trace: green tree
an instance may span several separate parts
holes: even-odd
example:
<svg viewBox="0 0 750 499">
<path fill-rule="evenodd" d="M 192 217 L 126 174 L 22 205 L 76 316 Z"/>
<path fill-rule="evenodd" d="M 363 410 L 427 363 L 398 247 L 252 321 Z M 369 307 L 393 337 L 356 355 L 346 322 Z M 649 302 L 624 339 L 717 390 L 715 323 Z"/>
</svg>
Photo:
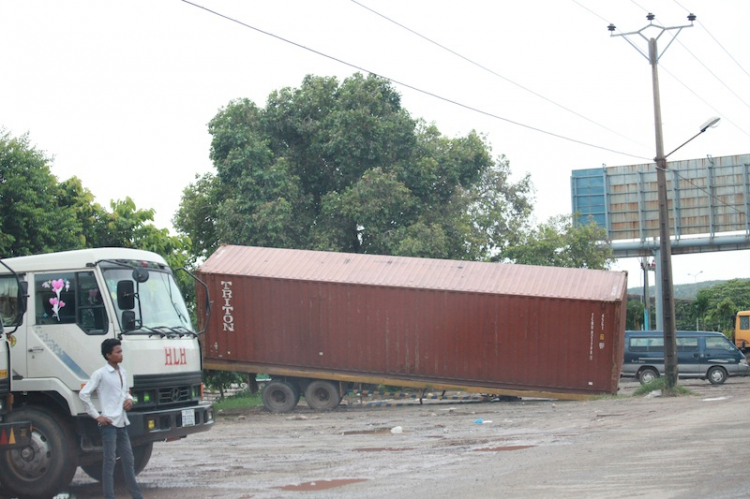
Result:
<svg viewBox="0 0 750 499">
<path fill-rule="evenodd" d="M 19 256 L 65 249 L 81 248 L 85 245 L 80 221 L 77 215 L 75 207 L 67 202 L 70 193 L 67 189 L 68 185 L 60 185 L 50 170 L 48 157 L 31 145 L 27 134 L 16 138 L 0 128 L 0 254 L 4 257 Z"/>
<path fill-rule="evenodd" d="M 627 304 L 626 323 L 626 330 L 643 330 L 644 318 L 645 304 L 639 300 L 628 300 Z"/>
<path fill-rule="evenodd" d="M 507 247 L 516 230 L 526 224 L 531 209 L 529 176 L 515 183 L 509 182 L 509 163 L 502 157 L 494 161 L 487 141 L 475 132 L 454 139 L 443 137 L 436 127 L 411 118 L 401 106 L 400 97 L 386 79 L 356 74 L 340 83 L 334 78 L 307 76 L 299 89 L 287 88 L 271 93 L 263 109 L 246 99 L 232 101 L 208 123 L 212 138 L 211 157 L 217 173 L 199 178 L 183 192 L 182 202 L 173 223 L 193 240 L 196 257 L 206 257 L 221 243 L 331 250 L 350 252 L 483 260 Z"/>
<path fill-rule="evenodd" d="M 606 231 L 592 222 L 586 225 L 573 223 L 574 217 L 569 215 L 560 215 L 552 218 L 547 222 L 525 232 L 514 246 L 507 248 L 500 256 L 515 263 L 564 267 L 598 269 L 607 269 L 614 261 L 611 248 L 605 243 L 606 237 Z"/>
<path fill-rule="evenodd" d="M 692 321 L 698 320 L 700 324 L 705 325 L 701 328 L 712 330 L 720 330 L 730 337 L 733 327 L 733 317 L 739 310 L 750 310 L 750 280 L 742 279 L 734 279 L 712 287 L 700 290 L 692 308 L 693 312 Z"/>
</svg>

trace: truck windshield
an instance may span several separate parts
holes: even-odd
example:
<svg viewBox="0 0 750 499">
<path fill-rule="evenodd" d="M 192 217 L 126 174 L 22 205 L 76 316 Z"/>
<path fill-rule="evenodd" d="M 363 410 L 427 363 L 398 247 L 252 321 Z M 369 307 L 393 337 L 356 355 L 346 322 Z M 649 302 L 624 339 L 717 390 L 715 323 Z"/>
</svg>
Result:
<svg viewBox="0 0 750 499">
<path fill-rule="evenodd" d="M 133 281 L 133 286 L 136 291 L 135 302 L 135 329 L 130 333 L 158 333 L 163 335 L 176 334 L 194 333 L 189 314 L 182 296 L 172 274 L 166 270 L 150 268 L 146 269 L 148 273 L 148 281 L 136 283 L 133 277 L 133 269 L 125 267 L 103 268 L 104 275 L 109 293 L 112 299 L 118 321 L 122 321 L 122 310 L 118 307 L 117 292 L 118 282 L 128 280 Z M 121 330 L 125 330 L 121 322 Z"/>
</svg>

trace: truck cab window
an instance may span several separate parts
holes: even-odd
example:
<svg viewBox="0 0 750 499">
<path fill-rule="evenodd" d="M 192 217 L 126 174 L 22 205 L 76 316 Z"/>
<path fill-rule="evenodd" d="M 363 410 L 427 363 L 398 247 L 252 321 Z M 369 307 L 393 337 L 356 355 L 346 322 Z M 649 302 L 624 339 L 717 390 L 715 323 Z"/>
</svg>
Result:
<svg viewBox="0 0 750 499">
<path fill-rule="evenodd" d="M 38 274 L 35 278 L 35 289 L 36 323 L 42 325 L 78 324 L 87 334 L 104 334 L 108 328 L 107 316 L 102 297 L 95 279 L 93 272 L 65 272 L 52 274 Z"/>
<path fill-rule="evenodd" d="M 107 332 L 108 328 L 108 318 L 104 304 L 102 295 L 93 272 L 82 272 L 77 274 L 78 283 L 77 294 L 77 302 L 78 306 L 77 311 L 77 322 L 81 328 L 89 334 L 103 334 Z"/>
</svg>

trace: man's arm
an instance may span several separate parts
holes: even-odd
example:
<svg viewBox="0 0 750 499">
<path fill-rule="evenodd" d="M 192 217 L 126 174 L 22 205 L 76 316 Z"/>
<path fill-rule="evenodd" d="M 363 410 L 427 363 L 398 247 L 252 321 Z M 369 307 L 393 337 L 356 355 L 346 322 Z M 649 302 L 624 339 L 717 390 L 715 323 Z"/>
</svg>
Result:
<svg viewBox="0 0 750 499">
<path fill-rule="evenodd" d="M 101 373 L 98 369 L 92 375 L 90 379 L 79 393 L 79 398 L 83 401 L 86 408 L 86 411 L 89 416 L 96 420 L 99 425 L 112 423 L 110 419 L 100 414 L 91 401 L 91 396 L 94 391 L 96 391 L 101 381 Z"/>
</svg>

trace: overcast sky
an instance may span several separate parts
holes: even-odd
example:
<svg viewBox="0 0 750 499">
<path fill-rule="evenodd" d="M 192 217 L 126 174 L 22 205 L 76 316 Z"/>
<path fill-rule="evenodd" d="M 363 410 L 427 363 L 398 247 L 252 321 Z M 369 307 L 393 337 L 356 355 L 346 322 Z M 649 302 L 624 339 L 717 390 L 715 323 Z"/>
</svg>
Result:
<svg viewBox="0 0 750 499">
<path fill-rule="evenodd" d="M 306 73 L 343 79 L 359 70 L 392 79 L 410 115 L 434 123 L 446 136 L 464 135 L 473 129 L 486 135 L 496 155 L 505 154 L 515 175 L 530 173 L 537 192 L 535 216 L 538 221 L 571 211 L 570 174 L 576 169 L 647 163 L 655 156 L 651 76 L 649 62 L 621 37 L 610 37 L 607 24 L 616 24 L 618 34 L 644 29 L 649 10 L 664 27 L 686 25 L 689 10 L 699 16 L 694 27 L 682 31 L 659 61 L 665 150 L 670 151 L 696 133 L 699 126 L 712 116 L 722 116 L 722 123 L 668 158 L 674 160 L 750 153 L 750 3 L 746 0 L 650 0 L 398 1 L 394 0 L 248 1 L 194 0 L 226 18 L 181 0 L 80 1 L 0 0 L 0 44 L 3 53 L 0 83 L 0 126 L 15 136 L 28 133 L 32 143 L 53 158 L 52 171 L 61 180 L 77 175 L 101 204 L 131 196 L 139 208 L 155 208 L 158 227 L 170 227 L 184 188 L 198 175 L 210 171 L 208 121 L 233 98 L 248 98 L 262 106 L 272 90 L 299 86 Z M 675 283 L 750 276 L 750 251 L 673 257 Z M 630 287 L 642 283 L 635 259 L 620 260 L 616 268 L 630 271 Z M 660 50 L 668 46 L 670 33 L 659 39 Z M 646 41 L 629 38 L 644 50 Z"/>
</svg>

